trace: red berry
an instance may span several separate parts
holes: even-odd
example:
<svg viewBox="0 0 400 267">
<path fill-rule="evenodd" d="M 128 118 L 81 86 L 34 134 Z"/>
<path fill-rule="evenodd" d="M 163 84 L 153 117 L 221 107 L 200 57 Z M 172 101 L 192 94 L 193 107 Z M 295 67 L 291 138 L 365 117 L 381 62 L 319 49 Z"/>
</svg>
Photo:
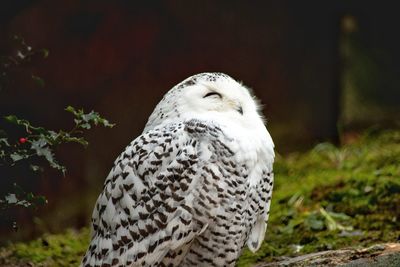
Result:
<svg viewBox="0 0 400 267">
<path fill-rule="evenodd" d="M 19 140 L 20 143 L 23 144 L 27 141 L 27 138 L 25 138 L 21 137 Z"/>
</svg>

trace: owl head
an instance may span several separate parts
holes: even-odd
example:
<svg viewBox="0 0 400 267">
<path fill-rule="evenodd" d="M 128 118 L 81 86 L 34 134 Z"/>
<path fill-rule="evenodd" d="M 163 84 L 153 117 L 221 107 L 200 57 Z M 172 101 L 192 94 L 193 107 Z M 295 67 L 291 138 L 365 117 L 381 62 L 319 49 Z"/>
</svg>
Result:
<svg viewBox="0 0 400 267">
<path fill-rule="evenodd" d="M 214 121 L 220 124 L 233 124 L 245 127 L 264 126 L 263 122 L 263 118 L 259 111 L 259 107 L 257 99 L 250 93 L 249 89 L 226 74 L 220 73 L 202 73 L 190 77 L 173 87 L 163 98 L 159 103 L 149 118 L 145 128 L 145 132 L 164 123 L 175 121 L 180 121 L 190 119 L 196 119 Z"/>
</svg>

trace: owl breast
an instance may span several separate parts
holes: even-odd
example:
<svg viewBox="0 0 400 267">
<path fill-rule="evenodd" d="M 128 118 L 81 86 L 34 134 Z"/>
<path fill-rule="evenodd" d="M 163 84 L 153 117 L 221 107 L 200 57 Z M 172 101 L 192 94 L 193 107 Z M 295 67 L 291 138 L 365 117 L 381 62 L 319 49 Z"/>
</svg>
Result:
<svg viewBox="0 0 400 267">
<path fill-rule="evenodd" d="M 186 255 L 183 259 L 182 266 L 234 266 L 235 263 L 247 241 L 251 231 L 258 219 L 265 217 L 271 199 L 270 194 L 272 187 L 272 174 L 265 162 L 262 155 L 257 156 L 249 152 L 243 153 L 243 149 L 249 149 L 236 139 L 224 133 L 223 127 L 207 123 L 207 132 L 212 134 L 205 138 L 198 138 L 201 140 L 196 146 L 201 150 L 198 155 L 208 155 L 203 157 L 204 163 L 200 163 L 201 169 L 196 171 L 200 173 L 199 185 L 194 189 L 192 207 L 194 215 L 194 220 L 198 222 L 199 228 L 205 228 L 191 243 Z M 260 176 L 257 183 L 253 184 L 250 179 L 255 175 Z M 254 157 L 261 159 L 254 163 Z M 205 125 L 205 122 L 197 122 Z M 190 131 L 190 123 L 187 129 Z"/>
</svg>

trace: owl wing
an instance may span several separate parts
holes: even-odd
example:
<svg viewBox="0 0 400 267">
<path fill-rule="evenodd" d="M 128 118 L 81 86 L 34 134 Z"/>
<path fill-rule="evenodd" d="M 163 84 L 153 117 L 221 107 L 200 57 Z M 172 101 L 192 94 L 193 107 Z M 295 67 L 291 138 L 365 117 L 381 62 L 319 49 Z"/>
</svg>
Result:
<svg viewBox="0 0 400 267">
<path fill-rule="evenodd" d="M 206 163 L 203 159 L 199 143 L 207 142 L 208 135 L 216 139 L 215 128 L 212 132 L 202 123 L 191 122 L 173 124 L 146 132 L 133 141 L 117 159 L 104 184 L 103 191 L 98 198 L 92 217 L 92 240 L 81 266 L 109 266 L 118 265 L 128 266 L 157 265 L 162 261 L 164 256 L 170 257 L 175 254 L 182 254 L 193 238 L 205 230 L 207 224 L 195 219 L 192 202 L 195 197 L 193 188 L 198 184 L 201 176 L 198 172 L 205 165 L 210 168 L 210 163 Z M 166 254 L 171 251 L 178 252 L 171 254 Z"/>
<path fill-rule="evenodd" d="M 272 161 L 271 166 L 264 169 L 262 172 L 261 178 L 258 184 L 255 184 L 256 190 L 252 192 L 252 196 L 251 199 L 255 202 L 254 205 L 258 207 L 259 213 L 255 223 L 251 230 L 247 241 L 247 245 L 250 250 L 254 253 L 260 248 L 264 239 L 267 227 L 269 216 L 272 193 L 273 186 L 274 176 L 272 169 Z"/>
</svg>

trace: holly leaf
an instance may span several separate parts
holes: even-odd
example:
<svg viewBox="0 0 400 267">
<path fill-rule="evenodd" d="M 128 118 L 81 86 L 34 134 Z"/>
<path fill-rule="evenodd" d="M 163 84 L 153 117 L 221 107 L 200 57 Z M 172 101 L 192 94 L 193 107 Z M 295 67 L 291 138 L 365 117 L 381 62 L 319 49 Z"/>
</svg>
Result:
<svg viewBox="0 0 400 267">
<path fill-rule="evenodd" d="M 14 204 L 18 202 L 18 200 L 15 194 L 9 194 L 5 196 L 5 200 L 7 204 Z"/>
<path fill-rule="evenodd" d="M 42 172 L 43 170 L 43 168 L 37 165 L 30 164 L 30 169 L 35 172 Z"/>
<path fill-rule="evenodd" d="M 44 136 L 41 139 L 35 140 L 31 142 L 31 149 L 35 151 L 37 155 L 37 156 L 41 156 L 45 158 L 48 162 L 51 167 L 61 171 L 62 171 L 64 174 L 66 170 L 64 166 L 61 165 L 55 160 L 54 155 L 52 151 L 48 145 L 47 141 Z"/>
<path fill-rule="evenodd" d="M 20 160 L 24 159 L 24 156 L 15 152 L 15 153 L 10 154 L 10 156 L 14 163 L 15 162 L 16 162 Z"/>
<path fill-rule="evenodd" d="M 8 122 L 18 125 L 18 120 L 17 116 L 13 115 L 7 115 L 9 116 L 5 116 L 4 119 Z"/>
</svg>

